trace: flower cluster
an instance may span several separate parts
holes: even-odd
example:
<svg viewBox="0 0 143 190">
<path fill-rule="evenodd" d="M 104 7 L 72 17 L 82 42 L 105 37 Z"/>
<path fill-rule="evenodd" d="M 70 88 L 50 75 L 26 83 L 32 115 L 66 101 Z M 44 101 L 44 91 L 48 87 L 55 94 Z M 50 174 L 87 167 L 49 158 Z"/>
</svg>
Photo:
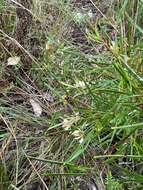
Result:
<svg viewBox="0 0 143 190">
<path fill-rule="evenodd" d="M 71 133 L 74 137 L 74 139 L 79 141 L 79 143 L 82 143 L 83 142 L 83 138 L 84 134 L 83 130 L 79 129 L 73 130 L 75 131 L 72 130 L 71 129 L 73 125 L 77 123 L 80 119 L 80 116 L 78 115 L 74 115 L 76 116 L 69 117 L 64 119 L 62 124 L 62 128 L 63 126 L 64 130 L 68 131 L 70 130 L 73 131 Z"/>
</svg>

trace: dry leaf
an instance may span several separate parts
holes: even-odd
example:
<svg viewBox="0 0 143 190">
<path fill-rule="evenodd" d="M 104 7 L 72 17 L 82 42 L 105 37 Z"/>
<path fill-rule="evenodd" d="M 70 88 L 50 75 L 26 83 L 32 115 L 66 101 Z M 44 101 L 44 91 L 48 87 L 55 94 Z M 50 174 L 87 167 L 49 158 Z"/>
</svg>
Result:
<svg viewBox="0 0 143 190">
<path fill-rule="evenodd" d="M 7 65 L 17 65 L 20 61 L 20 57 L 16 56 L 14 57 L 9 57 L 7 61 Z"/>
<path fill-rule="evenodd" d="M 42 94 L 44 95 L 43 96 L 44 100 L 48 101 L 49 102 L 54 102 L 54 98 L 50 93 L 46 92 Z"/>
<path fill-rule="evenodd" d="M 42 113 L 42 109 L 39 103 L 33 99 L 30 99 L 30 102 L 31 104 L 35 115 L 39 117 Z"/>
</svg>

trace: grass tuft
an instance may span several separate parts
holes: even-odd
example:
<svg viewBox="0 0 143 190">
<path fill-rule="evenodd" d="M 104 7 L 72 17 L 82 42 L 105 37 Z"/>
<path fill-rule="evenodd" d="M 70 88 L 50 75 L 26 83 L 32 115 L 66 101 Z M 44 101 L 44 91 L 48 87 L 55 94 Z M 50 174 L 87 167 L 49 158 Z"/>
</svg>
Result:
<svg viewBox="0 0 143 190">
<path fill-rule="evenodd" d="M 142 73 L 143 53 L 143 25 L 142 21 L 143 13 L 143 1 L 130 0 L 104 1 L 84 1 L 70 0 L 66 1 L 58 0 L 51 1 L 39 0 L 26 0 L 16 1 L 0 1 L 0 115 L 0 156 L 1 160 L 0 167 L 0 189 L 20 190 L 45 189 L 56 190 L 99 189 L 104 190 L 143 189 L 143 145 L 142 141 L 143 131 L 142 117 L 143 113 L 143 99 L 142 92 L 143 77 Z M 18 62 L 8 64 L 8 60 L 11 60 L 18 57 Z M 30 105 L 32 99 L 34 106 Z"/>
</svg>

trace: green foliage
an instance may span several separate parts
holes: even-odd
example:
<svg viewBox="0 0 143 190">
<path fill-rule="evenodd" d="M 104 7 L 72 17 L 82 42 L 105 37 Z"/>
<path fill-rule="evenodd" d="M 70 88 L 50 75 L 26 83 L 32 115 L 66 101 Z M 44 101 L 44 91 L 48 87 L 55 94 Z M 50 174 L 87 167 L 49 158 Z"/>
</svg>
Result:
<svg viewBox="0 0 143 190">
<path fill-rule="evenodd" d="M 9 185 L 9 182 L 8 177 L 5 170 L 4 166 L 1 164 L 0 165 L 0 189 L 3 190 L 7 190 Z"/>
<path fill-rule="evenodd" d="M 113 177 L 110 171 L 107 173 L 106 182 L 106 189 L 109 190 L 123 190 L 123 188 L 122 184 L 120 184 L 118 180 L 113 178 Z"/>
<path fill-rule="evenodd" d="M 49 1 L 40 1 L 34 4 L 33 17 L 33 22 L 29 28 L 27 36 L 24 36 L 24 44 L 19 45 L 15 39 L 15 31 L 17 24 L 15 9 L 9 5 L 5 11 L 0 9 L 2 13 L 4 21 L 4 26 L 0 31 L 1 49 L 2 54 L 0 57 L 2 64 L 0 67 L 0 77 L 2 89 L 5 81 L 13 86 L 5 93 L 1 93 L 0 100 L 0 145 L 3 151 L 2 160 L 9 173 L 7 174 L 1 170 L 1 184 L 10 179 L 11 183 L 8 188 L 13 187 L 21 189 L 27 189 L 28 185 L 36 182 L 41 183 L 45 186 L 43 179 L 45 180 L 49 189 L 73 189 L 78 186 L 76 177 L 80 176 L 81 181 L 86 181 L 90 180 L 96 176 L 96 180 L 108 190 L 136 189 L 142 188 L 142 175 L 143 145 L 142 141 L 143 131 L 143 124 L 142 120 L 143 110 L 143 99 L 142 95 L 143 89 L 143 77 L 142 73 L 143 69 L 142 65 L 143 61 L 143 47 L 142 43 L 143 37 L 142 21 L 143 11 L 143 5 L 142 1 L 138 1 L 122 0 L 112 4 L 110 8 L 110 14 L 100 16 L 96 21 L 86 17 L 88 15 L 76 13 L 75 5 L 71 8 L 70 1 Z M 38 100 L 42 110 L 42 114 L 38 117 L 34 114 L 29 99 Z M 6 65 L 7 58 L 14 56 L 21 56 L 21 64 L 12 67 Z M 73 39 L 73 24 L 81 38 Z M 39 55 L 30 56 L 37 47 Z M 11 16 L 5 17 L 5 12 L 10 10 Z M 37 9 L 41 11 L 36 15 Z M 102 176 L 103 183 L 99 180 Z"/>
<path fill-rule="evenodd" d="M 6 1 L 2 0 L 0 2 L 0 11 L 4 9 L 5 2 Z"/>
</svg>

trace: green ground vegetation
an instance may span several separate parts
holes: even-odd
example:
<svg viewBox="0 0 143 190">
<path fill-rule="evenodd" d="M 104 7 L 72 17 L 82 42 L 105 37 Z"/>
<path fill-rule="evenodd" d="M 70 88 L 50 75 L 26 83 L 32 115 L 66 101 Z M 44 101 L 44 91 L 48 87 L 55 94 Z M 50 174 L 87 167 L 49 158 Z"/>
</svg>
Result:
<svg viewBox="0 0 143 190">
<path fill-rule="evenodd" d="M 109 1 L 107 8 L 104 2 L 90 1 L 95 10 L 95 16 L 91 10 L 81 11 L 77 4 L 69 0 L 38 0 L 31 1 L 29 7 L 15 1 L 1 1 L 0 0 L 0 148 L 1 163 L 0 168 L 0 190 L 32 190 L 37 188 L 55 190 L 75 190 L 92 188 L 82 186 L 81 181 L 90 186 L 97 184 L 101 190 L 143 190 L 143 88 L 143 0 L 125 0 Z M 79 37 L 73 37 L 79 32 Z M 24 17 L 21 10 L 24 10 Z"/>
</svg>

